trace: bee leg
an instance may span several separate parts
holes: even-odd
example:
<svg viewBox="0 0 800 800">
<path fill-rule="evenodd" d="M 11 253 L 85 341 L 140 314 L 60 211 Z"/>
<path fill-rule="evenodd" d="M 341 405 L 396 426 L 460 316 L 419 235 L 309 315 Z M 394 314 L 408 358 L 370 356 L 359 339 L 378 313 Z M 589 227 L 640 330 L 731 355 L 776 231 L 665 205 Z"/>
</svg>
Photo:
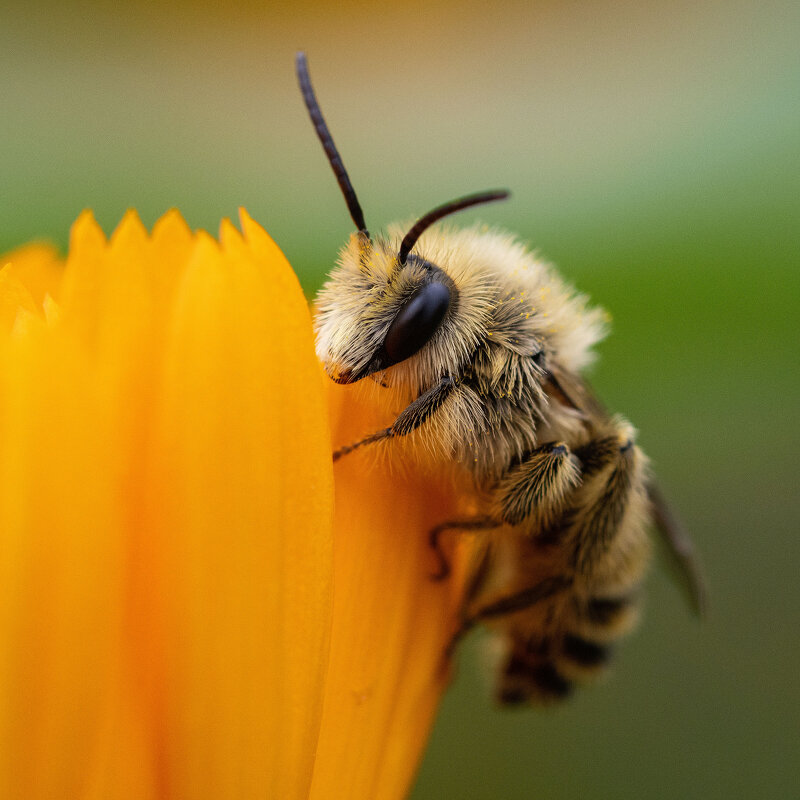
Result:
<svg viewBox="0 0 800 800">
<path fill-rule="evenodd" d="M 463 618 L 460 626 L 451 639 L 446 650 L 446 657 L 450 657 L 458 643 L 474 626 L 483 621 L 500 618 L 526 609 L 540 602 L 564 591 L 571 587 L 573 579 L 565 575 L 561 575 L 543 579 L 533 586 L 516 593 L 491 602 Z"/>
<path fill-rule="evenodd" d="M 619 460 L 620 456 L 630 455 L 634 446 L 631 430 L 620 427 L 616 430 L 607 431 L 603 434 L 597 436 L 575 450 L 575 454 L 580 463 L 581 474 L 584 479 L 592 478 L 614 462 Z"/>
<path fill-rule="evenodd" d="M 644 550 L 647 540 L 643 531 L 631 538 L 623 549 L 614 548 L 614 542 L 624 530 L 625 519 L 631 507 L 637 511 L 627 518 L 635 520 L 645 515 L 647 503 L 643 454 L 635 445 L 633 428 L 619 421 L 614 428 L 577 449 L 575 453 L 582 465 L 581 471 L 586 489 L 584 502 L 572 510 L 572 524 L 570 535 L 573 542 L 573 565 L 579 575 L 591 580 L 603 563 L 605 571 L 610 569 L 606 560 L 609 554 L 620 563 L 616 571 L 620 575 L 629 573 L 632 564 L 643 565 L 645 561 Z M 633 556 L 638 551 L 642 557 Z"/>
<path fill-rule="evenodd" d="M 375 443 L 391 437 L 408 435 L 422 425 L 445 401 L 455 386 L 452 378 L 445 376 L 436 386 L 421 395 L 403 410 L 392 425 L 350 445 L 340 448 L 333 453 L 333 462 L 365 445 Z"/>
<path fill-rule="evenodd" d="M 439 562 L 439 569 L 430 577 L 435 581 L 441 581 L 447 578 L 451 572 L 451 566 L 441 544 L 441 536 L 446 532 L 453 530 L 468 532 L 491 529 L 500 526 L 502 522 L 489 516 L 476 517 L 457 520 L 449 520 L 439 524 L 429 531 L 429 543 Z"/>
<path fill-rule="evenodd" d="M 444 651 L 441 662 L 441 668 L 444 674 L 450 674 L 451 666 L 451 656 L 458 642 L 463 636 L 475 623 L 467 621 L 466 612 L 473 600 L 480 596 L 491 573 L 493 558 L 493 542 L 491 537 L 482 537 L 472 552 L 472 557 L 468 567 L 467 577 L 465 581 L 463 596 L 459 611 L 459 627 Z"/>
<path fill-rule="evenodd" d="M 392 428 L 387 428 L 371 435 L 350 445 L 340 448 L 334 452 L 332 458 L 334 462 L 338 461 L 341 457 L 347 455 L 365 445 L 371 444 L 392 437 Z"/>
<path fill-rule="evenodd" d="M 562 517 L 568 499 L 573 490 L 581 482 L 580 463 L 563 442 L 551 442 L 542 445 L 529 453 L 522 462 L 512 467 L 499 483 L 495 496 L 494 513 L 505 522 L 511 525 L 520 525 L 529 520 L 539 532 L 546 530 L 551 522 Z"/>
<path fill-rule="evenodd" d="M 455 381 L 449 376 L 445 376 L 432 388 L 421 395 L 407 406 L 398 416 L 391 428 L 393 436 L 403 436 L 409 434 L 418 428 L 434 414 L 442 405 L 455 388 Z"/>
</svg>

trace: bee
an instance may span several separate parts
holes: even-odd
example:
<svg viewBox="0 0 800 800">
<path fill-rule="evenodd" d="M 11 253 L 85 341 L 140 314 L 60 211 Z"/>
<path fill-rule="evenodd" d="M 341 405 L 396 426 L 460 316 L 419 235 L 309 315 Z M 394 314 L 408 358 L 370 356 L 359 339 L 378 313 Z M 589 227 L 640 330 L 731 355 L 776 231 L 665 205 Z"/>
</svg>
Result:
<svg viewBox="0 0 800 800">
<path fill-rule="evenodd" d="M 698 611 L 705 605 L 705 592 L 689 538 L 665 504 L 631 426 L 623 417 L 607 413 L 581 375 L 593 359 L 592 347 L 606 334 L 606 315 L 510 235 L 483 228 L 433 229 L 436 222 L 462 209 L 508 198 L 507 190 L 480 192 L 449 202 L 424 215 L 407 230 L 395 226 L 384 236 L 370 236 L 360 204 L 316 100 L 304 53 L 297 54 L 296 67 L 303 98 L 356 227 L 317 300 L 316 331 L 318 355 L 331 379 L 345 385 L 372 378 L 401 410 L 390 426 L 335 451 L 334 461 L 362 447 L 386 446 L 402 450 L 404 458 L 468 476 L 474 514 L 443 521 L 427 534 L 440 567 L 434 578 L 443 581 L 450 571 L 446 534 L 467 531 L 478 534 L 459 624 L 447 653 L 477 623 L 493 628 L 504 649 L 496 694 L 502 704 L 541 703 L 566 697 L 574 685 L 596 676 L 608 662 L 613 642 L 633 627 L 637 618 L 640 585 L 650 560 L 650 527 L 656 527 L 676 559 Z"/>
</svg>

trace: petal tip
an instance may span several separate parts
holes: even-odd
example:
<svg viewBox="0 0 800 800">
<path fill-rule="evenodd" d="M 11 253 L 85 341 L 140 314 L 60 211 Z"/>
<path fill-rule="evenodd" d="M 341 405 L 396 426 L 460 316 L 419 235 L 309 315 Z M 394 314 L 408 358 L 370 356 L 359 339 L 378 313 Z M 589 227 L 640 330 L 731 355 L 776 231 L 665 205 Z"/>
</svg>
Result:
<svg viewBox="0 0 800 800">
<path fill-rule="evenodd" d="M 187 235 L 191 235 L 191 229 L 180 211 L 176 208 L 171 208 L 164 213 L 154 224 L 152 234 L 154 238 L 157 236 L 171 236 L 176 234 L 182 237 Z"/>
<path fill-rule="evenodd" d="M 238 209 L 240 224 L 243 230 L 249 226 L 257 224 L 249 214 L 244 207 L 240 206 Z"/>
<path fill-rule="evenodd" d="M 220 224 L 219 235 L 220 243 L 227 248 L 233 246 L 241 246 L 245 243 L 242 235 L 229 218 L 223 218 Z"/>
<path fill-rule="evenodd" d="M 71 227 L 70 232 L 70 250 L 80 249 L 86 246 L 101 246 L 105 245 L 106 241 L 105 235 L 97 222 L 93 212 L 89 209 L 85 209 L 79 215 Z"/>
<path fill-rule="evenodd" d="M 110 240 L 113 245 L 127 246 L 133 242 L 140 241 L 146 239 L 148 235 L 139 215 L 135 209 L 128 209 L 123 216 L 113 233 Z"/>
<path fill-rule="evenodd" d="M 198 230 L 195 235 L 194 254 L 195 258 L 199 257 L 201 258 L 206 256 L 215 258 L 220 256 L 222 249 L 219 242 L 210 234 L 203 230 Z"/>
<path fill-rule="evenodd" d="M 292 280 L 297 281 L 296 276 L 287 258 L 281 249 L 263 226 L 254 220 L 245 209 L 240 207 L 239 211 L 240 221 L 245 240 L 255 253 L 269 262 L 270 266 L 273 270 L 278 270 L 286 275 L 291 275 Z"/>
<path fill-rule="evenodd" d="M 240 224 L 245 237 L 251 245 L 262 245 L 266 244 L 277 249 L 277 246 L 267 232 L 265 228 L 253 219 L 243 207 L 239 207 L 239 212 Z"/>
</svg>

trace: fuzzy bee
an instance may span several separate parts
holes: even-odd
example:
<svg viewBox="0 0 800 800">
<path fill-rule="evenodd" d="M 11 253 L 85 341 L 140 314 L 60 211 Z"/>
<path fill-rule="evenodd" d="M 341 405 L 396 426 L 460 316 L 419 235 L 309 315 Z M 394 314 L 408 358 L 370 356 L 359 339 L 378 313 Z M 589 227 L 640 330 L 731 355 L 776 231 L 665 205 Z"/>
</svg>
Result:
<svg viewBox="0 0 800 800">
<path fill-rule="evenodd" d="M 479 228 L 432 230 L 438 220 L 462 209 L 508 197 L 504 190 L 474 194 L 435 208 L 409 228 L 373 238 L 313 91 L 304 54 L 295 62 L 303 98 L 356 226 L 317 302 L 317 352 L 332 380 L 348 384 L 372 377 L 402 410 L 390 426 L 334 452 L 334 460 L 364 446 L 389 446 L 409 462 L 432 465 L 468 476 L 475 513 L 460 519 L 444 520 L 428 534 L 439 563 L 438 580 L 448 576 L 447 534 L 468 531 L 478 534 L 460 622 L 450 649 L 478 622 L 495 630 L 505 649 L 497 690 L 503 704 L 544 702 L 566 696 L 575 683 L 595 676 L 607 662 L 613 642 L 632 627 L 637 617 L 638 590 L 650 557 L 649 527 L 657 527 L 681 567 L 696 607 L 703 607 L 704 594 L 689 540 L 660 497 L 630 423 L 609 413 L 596 400 L 581 376 L 606 328 L 606 317 L 510 235 Z"/>
</svg>

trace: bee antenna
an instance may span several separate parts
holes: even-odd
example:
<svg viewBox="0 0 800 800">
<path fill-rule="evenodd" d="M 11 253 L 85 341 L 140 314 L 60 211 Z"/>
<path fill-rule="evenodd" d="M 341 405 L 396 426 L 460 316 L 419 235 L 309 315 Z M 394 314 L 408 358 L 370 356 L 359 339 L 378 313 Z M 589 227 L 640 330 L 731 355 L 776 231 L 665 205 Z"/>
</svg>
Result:
<svg viewBox="0 0 800 800">
<path fill-rule="evenodd" d="M 351 216 L 358 230 L 369 239 L 369 235 L 365 222 L 362 210 L 341 158 L 320 109 L 309 75 L 306 54 L 301 51 L 296 54 L 296 71 L 304 101 L 317 134 L 320 140 L 346 201 Z"/>
<path fill-rule="evenodd" d="M 506 199 L 510 196 L 510 192 L 506 190 L 497 190 L 473 194 L 451 201 L 432 210 L 417 221 L 404 237 L 399 250 L 398 259 L 400 264 L 405 264 L 407 258 L 422 234 L 426 229 L 444 217 L 475 205 Z"/>
</svg>

